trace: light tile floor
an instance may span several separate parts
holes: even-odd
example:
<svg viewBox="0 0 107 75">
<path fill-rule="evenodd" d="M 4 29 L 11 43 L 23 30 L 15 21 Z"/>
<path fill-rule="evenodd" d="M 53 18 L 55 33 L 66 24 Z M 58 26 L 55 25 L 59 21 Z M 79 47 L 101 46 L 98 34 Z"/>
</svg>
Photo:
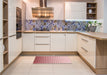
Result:
<svg viewBox="0 0 107 75">
<path fill-rule="evenodd" d="M 69 56 L 72 62 L 72 64 L 33 64 L 33 63 L 35 56 L 21 56 L 17 59 L 19 60 L 17 60 L 2 74 L 5 75 L 95 75 L 93 71 L 79 58 L 81 57 L 75 56 Z"/>
</svg>

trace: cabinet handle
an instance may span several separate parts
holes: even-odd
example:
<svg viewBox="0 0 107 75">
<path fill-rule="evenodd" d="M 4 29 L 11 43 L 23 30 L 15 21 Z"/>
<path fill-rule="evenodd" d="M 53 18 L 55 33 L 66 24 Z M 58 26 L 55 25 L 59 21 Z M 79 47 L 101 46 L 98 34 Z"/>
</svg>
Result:
<svg viewBox="0 0 107 75">
<path fill-rule="evenodd" d="M 17 35 L 15 34 L 8 37 L 13 37 Z"/>
<path fill-rule="evenodd" d="M 48 38 L 50 36 L 37 36 L 35 37 L 44 38 Z"/>
<path fill-rule="evenodd" d="M 88 40 L 82 38 L 83 41 L 88 42 Z"/>
<path fill-rule="evenodd" d="M 81 47 L 84 51 L 88 52 L 88 50 L 84 49 L 86 48 Z"/>
<path fill-rule="evenodd" d="M 38 45 L 50 45 L 48 44 L 35 44 Z"/>
</svg>

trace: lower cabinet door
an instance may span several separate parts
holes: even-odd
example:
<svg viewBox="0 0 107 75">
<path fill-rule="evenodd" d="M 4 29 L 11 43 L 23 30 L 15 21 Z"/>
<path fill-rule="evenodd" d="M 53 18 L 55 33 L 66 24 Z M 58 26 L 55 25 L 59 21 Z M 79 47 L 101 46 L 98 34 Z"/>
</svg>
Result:
<svg viewBox="0 0 107 75">
<path fill-rule="evenodd" d="M 22 51 L 22 38 L 18 39 L 16 39 L 17 43 L 17 47 L 16 47 L 19 55 Z"/>
<path fill-rule="evenodd" d="M 3 69 L 3 47 L 2 49 L 3 42 L 4 41 L 0 40 L 0 73 Z"/>
<path fill-rule="evenodd" d="M 96 39 L 89 38 L 90 41 L 89 46 L 89 53 L 88 60 L 91 65 L 95 68 L 96 68 Z"/>
<path fill-rule="evenodd" d="M 66 38 L 65 40 L 66 37 L 64 33 L 55 33 L 51 34 L 51 51 L 66 51 L 65 48 L 65 44 Z"/>
<path fill-rule="evenodd" d="M 79 34 L 78 39 L 78 50 L 79 54 L 83 55 L 81 56 L 85 58 L 86 61 L 87 59 L 88 63 L 90 63 L 95 69 L 96 67 L 96 39 L 91 38 L 84 36 L 80 36 Z"/>
<path fill-rule="evenodd" d="M 35 50 L 38 51 L 50 51 L 50 45 L 35 45 Z"/>
<path fill-rule="evenodd" d="M 8 44 L 9 48 L 9 64 L 17 57 L 18 53 L 16 46 L 17 46 L 16 37 L 17 36 L 12 36 L 14 37 L 9 37 L 9 46 Z"/>
<path fill-rule="evenodd" d="M 35 51 L 35 42 L 34 33 L 24 33 L 23 36 L 23 51 Z"/>
<path fill-rule="evenodd" d="M 66 34 L 66 51 L 77 51 L 77 35 L 75 34 Z"/>
<path fill-rule="evenodd" d="M 0 73 L 3 69 L 3 53 L 0 52 Z"/>
</svg>

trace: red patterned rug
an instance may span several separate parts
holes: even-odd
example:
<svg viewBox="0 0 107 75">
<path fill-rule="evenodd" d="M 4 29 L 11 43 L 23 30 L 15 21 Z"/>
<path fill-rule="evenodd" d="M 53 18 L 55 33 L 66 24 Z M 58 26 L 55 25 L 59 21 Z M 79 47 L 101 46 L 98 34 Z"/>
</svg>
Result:
<svg viewBox="0 0 107 75">
<path fill-rule="evenodd" d="M 32 63 L 37 64 L 71 64 L 71 61 L 69 57 L 67 56 L 36 56 L 34 62 Z"/>
</svg>

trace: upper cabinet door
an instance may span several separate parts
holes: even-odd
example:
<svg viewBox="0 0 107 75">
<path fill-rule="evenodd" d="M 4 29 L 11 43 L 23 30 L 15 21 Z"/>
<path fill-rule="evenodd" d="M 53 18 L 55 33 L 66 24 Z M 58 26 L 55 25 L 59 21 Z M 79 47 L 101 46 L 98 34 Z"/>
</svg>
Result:
<svg viewBox="0 0 107 75">
<path fill-rule="evenodd" d="M 65 19 L 86 19 L 86 2 L 65 2 Z"/>
<path fill-rule="evenodd" d="M 52 7 L 54 10 L 53 9 L 54 14 L 54 18 L 52 19 L 57 20 L 64 20 L 64 0 L 63 1 L 61 0 L 55 0 L 57 1 L 53 0 L 49 0 L 47 1 L 48 7 Z"/>
<path fill-rule="evenodd" d="M 51 51 L 65 51 L 65 43 L 66 39 L 65 41 L 66 35 L 63 33 L 54 33 L 52 34 L 51 35 Z"/>
<path fill-rule="evenodd" d="M 3 6 L 2 8 L 3 4 L 2 0 L 0 0 L 0 38 L 2 38 L 2 33 L 3 35 L 2 28 L 3 28 L 2 25 L 3 27 L 2 22 L 2 20 L 3 16 L 2 18 L 3 13 L 2 15 L 3 10 Z"/>
<path fill-rule="evenodd" d="M 8 21 L 8 32 L 9 36 L 17 34 L 16 33 L 16 0 L 8 0 L 8 17 L 9 15 L 8 19 L 9 23 Z"/>
</svg>

